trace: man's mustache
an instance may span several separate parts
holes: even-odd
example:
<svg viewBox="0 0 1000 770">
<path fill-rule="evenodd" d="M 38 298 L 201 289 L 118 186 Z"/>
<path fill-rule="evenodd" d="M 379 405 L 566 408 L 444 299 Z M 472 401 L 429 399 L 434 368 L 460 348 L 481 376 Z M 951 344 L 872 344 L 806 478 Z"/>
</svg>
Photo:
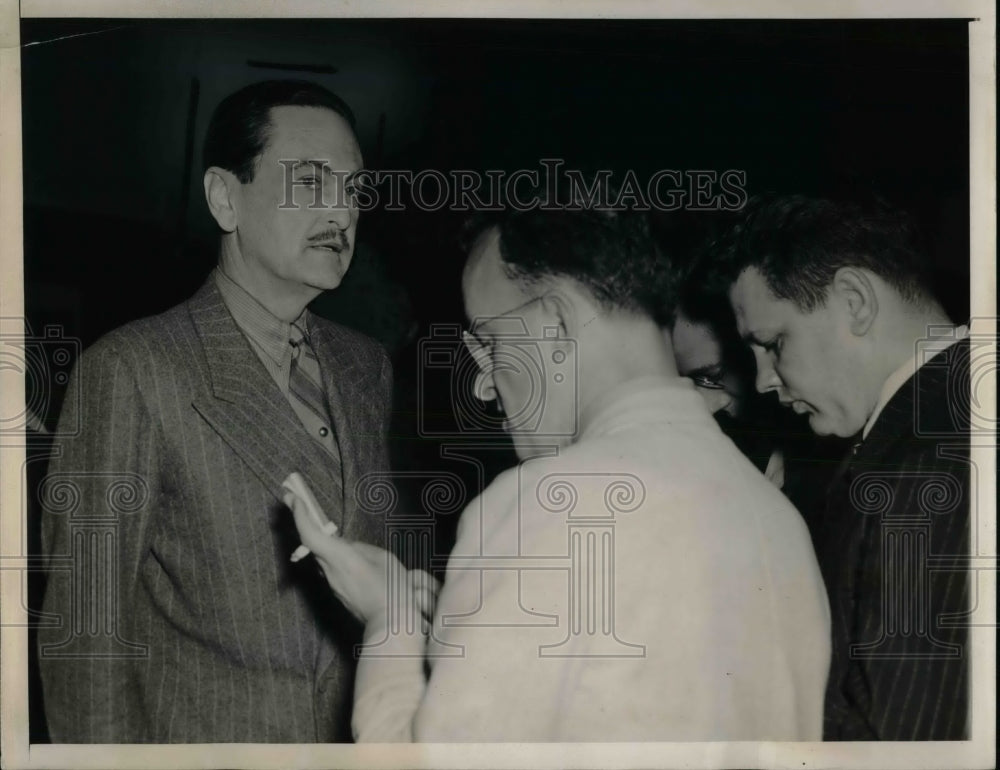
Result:
<svg viewBox="0 0 1000 770">
<path fill-rule="evenodd" d="M 310 244 L 329 246 L 341 251 L 346 250 L 350 244 L 346 234 L 342 231 L 338 229 L 330 229 L 309 237 L 307 240 Z"/>
</svg>

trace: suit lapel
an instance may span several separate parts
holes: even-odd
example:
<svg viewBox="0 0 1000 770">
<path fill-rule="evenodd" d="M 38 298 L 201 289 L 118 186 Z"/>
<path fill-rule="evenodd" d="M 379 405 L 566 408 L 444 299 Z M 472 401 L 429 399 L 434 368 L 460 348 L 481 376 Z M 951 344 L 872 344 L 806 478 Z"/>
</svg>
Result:
<svg viewBox="0 0 1000 770">
<path fill-rule="evenodd" d="M 899 464 L 909 445 L 928 435 L 942 434 L 941 442 L 956 441 L 968 428 L 968 414 L 961 413 L 962 401 L 957 404 L 949 402 L 958 393 L 968 393 L 969 342 L 966 338 L 942 351 L 903 384 L 887 403 L 866 438 L 855 445 L 844 458 L 828 490 L 826 515 L 817 545 L 817 550 L 828 587 L 840 584 L 844 586 L 842 594 L 850 598 L 854 577 L 847 567 L 858 562 L 859 557 L 849 558 L 850 549 L 858 549 L 867 539 L 866 530 L 878 525 L 879 517 L 859 514 L 850 490 L 854 482 L 861 474 L 908 470 Z"/>
<path fill-rule="evenodd" d="M 340 531 L 350 538 L 373 540 L 369 527 L 383 527 L 383 518 L 373 522 L 374 517 L 359 515 L 355 490 L 361 474 L 369 470 L 369 447 L 373 439 L 364 432 L 377 423 L 369 412 L 373 403 L 372 392 L 377 385 L 373 372 L 353 354 L 349 341 L 344 339 L 333 325 L 310 322 L 311 340 L 318 358 L 332 422 L 337 438 L 341 459 L 343 490 L 343 524 Z M 337 674 L 332 665 L 338 654 L 331 645 L 322 645 L 319 651 L 316 668 L 318 678 Z"/>
<path fill-rule="evenodd" d="M 329 456 L 312 439 L 234 321 L 214 283 L 214 279 L 210 279 L 188 303 L 190 314 L 206 355 L 211 393 L 194 399 L 193 406 L 274 495 L 281 500 L 281 483 L 291 471 L 299 471 L 309 484 L 327 515 L 339 526 L 343 525 L 343 493 L 331 472 Z"/>
<path fill-rule="evenodd" d="M 853 457 L 849 456 L 849 469 L 854 473 L 882 469 L 883 460 L 897 443 L 913 442 L 927 436 L 963 436 L 968 429 L 968 412 L 963 410 L 969 399 L 955 396 L 968 392 L 969 340 L 963 339 L 936 354 L 902 385 L 889 400 L 873 425 L 868 437 L 861 441 Z"/>
<path fill-rule="evenodd" d="M 328 402 L 328 406 L 340 450 L 343 479 L 345 521 L 351 522 L 356 514 L 355 488 L 359 478 L 359 459 L 366 456 L 362 446 L 367 439 L 363 434 L 363 426 L 371 423 L 365 421 L 364 406 L 370 399 L 370 390 L 374 385 L 370 372 L 351 355 L 342 340 L 337 337 L 336 329 L 325 325 L 316 324 L 312 342 L 316 348 Z"/>
</svg>

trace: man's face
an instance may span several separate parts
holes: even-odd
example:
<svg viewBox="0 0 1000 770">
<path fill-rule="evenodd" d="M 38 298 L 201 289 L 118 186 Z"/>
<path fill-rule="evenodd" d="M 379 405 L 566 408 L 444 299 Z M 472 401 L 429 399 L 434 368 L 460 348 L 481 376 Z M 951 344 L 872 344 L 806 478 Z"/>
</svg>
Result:
<svg viewBox="0 0 1000 770">
<path fill-rule="evenodd" d="M 862 378 L 857 376 L 857 342 L 850 330 L 849 319 L 841 306 L 828 302 L 811 312 L 803 312 L 791 301 L 774 297 L 760 271 L 751 267 L 743 272 L 729 291 L 740 334 L 749 344 L 754 354 L 757 368 L 756 388 L 762 393 L 774 390 L 782 403 L 800 414 L 808 414 L 811 429 L 819 435 L 852 436 L 862 429 L 871 410 L 862 385 Z"/>
<path fill-rule="evenodd" d="M 353 253 L 358 212 L 348 193 L 349 175 L 359 170 L 362 164 L 360 149 L 350 126 L 341 116 L 330 110 L 316 107 L 282 106 L 271 109 L 269 138 L 252 181 L 238 186 L 236 235 L 241 256 L 266 284 L 277 289 L 305 287 L 319 291 L 336 288 L 349 267 Z"/>
<path fill-rule="evenodd" d="M 713 414 L 724 412 L 733 417 L 738 417 L 743 408 L 745 392 L 742 381 L 726 364 L 722 346 L 710 324 L 691 320 L 679 313 L 669 336 L 679 374 L 692 380 Z"/>
<path fill-rule="evenodd" d="M 520 283 L 508 277 L 503 271 L 497 230 L 493 229 L 483 234 L 472 248 L 463 275 L 463 297 L 471 331 L 466 343 L 480 368 L 475 386 L 476 396 L 485 401 L 496 400 L 505 417 L 504 428 L 512 437 L 517 455 L 523 460 L 539 454 L 541 448 L 570 444 L 575 430 L 577 417 L 575 362 L 566 358 L 575 355 L 575 348 L 568 348 L 569 352 L 556 350 L 561 344 L 560 340 L 546 341 L 545 328 L 555 328 L 543 305 L 544 289 L 538 286 L 535 293 L 528 293 Z M 549 358 L 557 358 L 563 365 L 554 368 Z"/>
</svg>

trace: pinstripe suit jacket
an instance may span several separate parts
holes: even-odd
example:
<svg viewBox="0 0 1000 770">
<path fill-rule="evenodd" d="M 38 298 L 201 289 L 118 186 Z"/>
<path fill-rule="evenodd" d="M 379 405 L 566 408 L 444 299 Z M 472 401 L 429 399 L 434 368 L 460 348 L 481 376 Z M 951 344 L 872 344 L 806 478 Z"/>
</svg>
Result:
<svg viewBox="0 0 1000 770">
<path fill-rule="evenodd" d="M 968 666 L 967 633 L 961 624 L 969 603 L 968 567 L 970 496 L 969 432 L 969 341 L 964 339 L 931 359 L 889 401 L 866 439 L 855 447 L 829 491 L 826 515 L 814 528 L 814 542 L 831 600 L 833 656 L 824 709 L 824 737 L 829 740 L 946 740 L 966 737 L 968 704 Z"/>
<path fill-rule="evenodd" d="M 79 425 L 79 434 L 62 442 L 43 486 L 43 542 L 50 573 L 43 607 L 48 622 L 39 635 L 45 709 L 54 742 L 310 742 L 348 739 L 357 626 L 335 601 L 310 559 L 293 566 L 288 559 L 297 541 L 291 517 L 279 500 L 281 482 L 293 469 L 303 473 L 326 512 L 347 537 L 384 545 L 383 519 L 362 513 L 352 490 L 366 472 L 387 470 L 386 440 L 392 373 L 385 351 L 369 338 L 318 318 L 311 327 L 343 460 L 342 474 L 309 435 L 229 314 L 211 279 L 191 299 L 161 315 L 131 323 L 103 337 L 78 361 L 61 418 L 63 427 Z"/>
</svg>

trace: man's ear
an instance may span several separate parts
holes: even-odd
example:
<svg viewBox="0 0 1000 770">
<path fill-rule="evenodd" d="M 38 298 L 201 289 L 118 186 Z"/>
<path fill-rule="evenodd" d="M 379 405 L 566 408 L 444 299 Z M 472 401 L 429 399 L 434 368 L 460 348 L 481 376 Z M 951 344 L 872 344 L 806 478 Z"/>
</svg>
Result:
<svg viewBox="0 0 1000 770">
<path fill-rule="evenodd" d="M 560 288 L 556 288 L 544 294 L 541 300 L 542 308 L 546 318 L 545 326 L 549 328 L 556 326 L 558 338 L 563 339 L 576 338 L 578 331 L 578 312 L 570 296 Z"/>
<path fill-rule="evenodd" d="M 843 267 L 836 272 L 832 286 L 832 292 L 846 304 L 850 317 L 850 331 L 857 336 L 863 336 L 868 333 L 878 314 L 878 298 L 874 285 L 864 270 L 851 267 Z"/>
<path fill-rule="evenodd" d="M 224 169 L 213 166 L 205 171 L 203 182 L 206 200 L 210 211 L 220 228 L 227 233 L 233 232 L 237 225 L 237 212 L 234 199 L 236 190 L 239 183 L 234 174 Z"/>
</svg>

